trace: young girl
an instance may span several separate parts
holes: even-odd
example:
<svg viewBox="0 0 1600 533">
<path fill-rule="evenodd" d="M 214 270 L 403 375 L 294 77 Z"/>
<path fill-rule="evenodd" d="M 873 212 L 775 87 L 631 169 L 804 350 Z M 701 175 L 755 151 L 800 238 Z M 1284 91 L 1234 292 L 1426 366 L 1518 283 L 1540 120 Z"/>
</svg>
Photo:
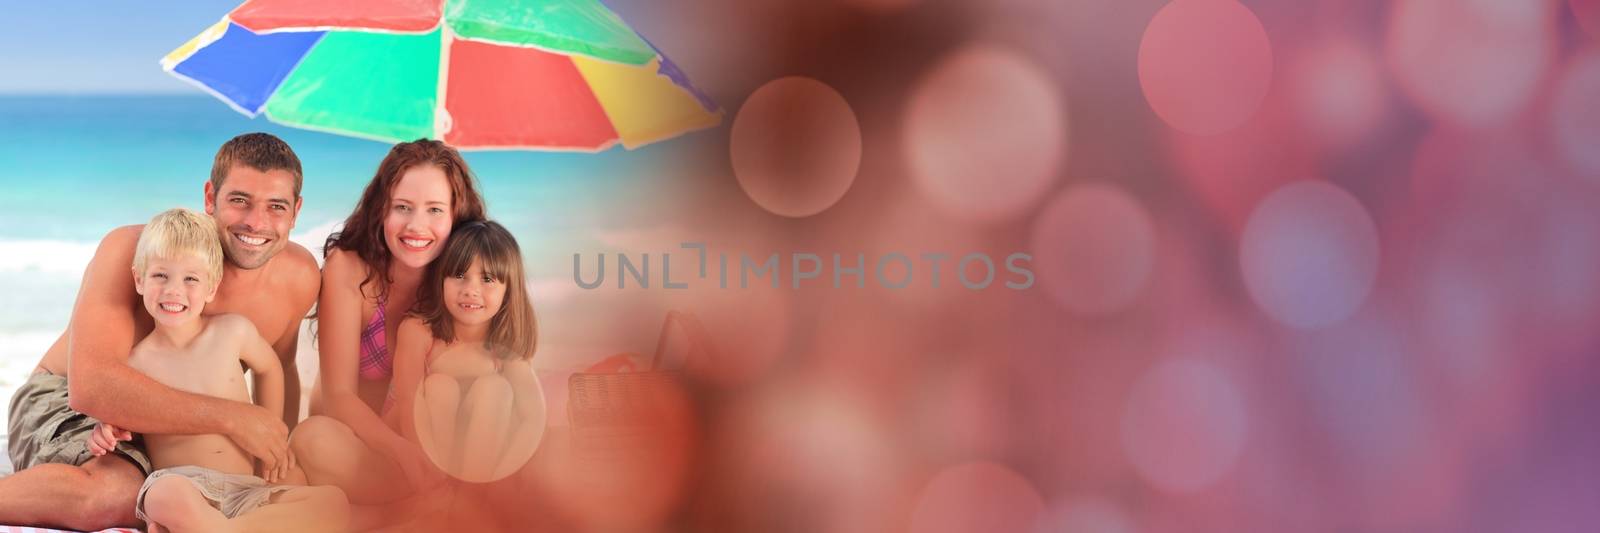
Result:
<svg viewBox="0 0 1600 533">
<path fill-rule="evenodd" d="M 396 408 L 387 413 L 386 422 L 423 448 L 436 466 L 462 480 L 485 483 L 505 476 L 521 467 L 531 456 L 545 428 L 545 403 L 529 363 L 536 347 L 537 332 L 534 314 L 526 289 L 521 253 L 512 235 L 501 225 L 491 221 L 477 221 L 455 228 L 441 256 L 430 266 L 419 289 L 417 304 L 398 327 L 395 358 L 395 385 L 391 390 Z"/>
</svg>

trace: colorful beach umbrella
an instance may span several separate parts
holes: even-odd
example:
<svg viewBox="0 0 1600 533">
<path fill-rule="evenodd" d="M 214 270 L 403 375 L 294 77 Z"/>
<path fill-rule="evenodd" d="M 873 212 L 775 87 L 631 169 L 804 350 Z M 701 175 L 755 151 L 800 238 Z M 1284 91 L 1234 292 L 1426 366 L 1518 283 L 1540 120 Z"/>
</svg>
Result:
<svg viewBox="0 0 1600 533">
<path fill-rule="evenodd" d="M 722 112 L 664 55 L 596 0 L 249 0 L 160 61 L 165 71 L 201 87 L 251 118 L 260 114 L 284 125 L 393 142 L 435 137 L 460 148 L 602 151 L 618 142 L 629 149 L 720 123 Z"/>
</svg>

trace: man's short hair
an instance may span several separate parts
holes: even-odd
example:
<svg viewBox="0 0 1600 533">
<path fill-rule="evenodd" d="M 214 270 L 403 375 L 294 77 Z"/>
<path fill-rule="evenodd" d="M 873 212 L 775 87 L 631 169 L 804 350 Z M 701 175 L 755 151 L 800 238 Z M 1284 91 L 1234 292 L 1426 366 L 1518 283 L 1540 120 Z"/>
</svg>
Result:
<svg viewBox="0 0 1600 533">
<path fill-rule="evenodd" d="M 255 132 L 236 136 L 223 144 L 215 156 L 210 178 L 213 191 L 219 191 L 228 172 L 237 164 L 245 165 L 262 172 L 277 170 L 287 170 L 294 176 L 294 197 L 299 198 L 301 194 L 303 173 L 301 164 L 297 156 L 285 141 L 271 134 L 262 132 Z"/>
<path fill-rule="evenodd" d="M 137 243 L 133 260 L 134 274 L 143 278 L 150 258 L 161 258 L 168 259 L 189 256 L 200 258 L 205 264 L 210 277 L 208 281 L 213 288 L 220 282 L 223 274 L 223 253 L 216 224 L 212 218 L 184 208 L 174 208 L 156 215 L 144 228 Z"/>
</svg>

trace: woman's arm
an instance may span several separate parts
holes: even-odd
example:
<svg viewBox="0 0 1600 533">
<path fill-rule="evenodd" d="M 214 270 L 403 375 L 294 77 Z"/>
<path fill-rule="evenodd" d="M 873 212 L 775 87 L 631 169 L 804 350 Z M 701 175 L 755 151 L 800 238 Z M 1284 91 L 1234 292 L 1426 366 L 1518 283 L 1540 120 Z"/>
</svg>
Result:
<svg viewBox="0 0 1600 533">
<path fill-rule="evenodd" d="M 384 423 L 379 416 L 358 396 L 359 336 L 363 325 L 361 321 L 363 298 L 359 287 L 368 267 L 354 253 L 336 249 L 328 258 L 323 270 L 323 282 L 318 304 L 319 322 L 317 329 L 325 413 L 350 427 L 365 444 L 393 459 L 404 439 Z"/>
<path fill-rule="evenodd" d="M 424 377 L 426 369 L 426 354 L 434 340 L 428 327 L 421 319 L 414 317 L 406 317 L 398 327 L 395 351 L 393 392 L 395 404 L 392 412 L 398 419 L 397 426 L 405 437 L 413 442 L 420 444 L 416 427 L 414 413 L 416 393 Z"/>
</svg>

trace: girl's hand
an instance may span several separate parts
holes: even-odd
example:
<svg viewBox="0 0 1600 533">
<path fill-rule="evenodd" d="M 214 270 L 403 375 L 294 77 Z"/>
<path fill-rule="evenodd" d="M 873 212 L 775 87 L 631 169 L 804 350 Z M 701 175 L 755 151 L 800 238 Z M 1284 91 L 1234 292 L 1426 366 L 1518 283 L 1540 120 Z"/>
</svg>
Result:
<svg viewBox="0 0 1600 533">
<path fill-rule="evenodd" d="M 131 440 L 132 436 L 131 432 L 102 422 L 97 424 L 89 435 L 89 449 L 94 456 L 102 456 L 114 450 L 117 442 Z"/>
</svg>

